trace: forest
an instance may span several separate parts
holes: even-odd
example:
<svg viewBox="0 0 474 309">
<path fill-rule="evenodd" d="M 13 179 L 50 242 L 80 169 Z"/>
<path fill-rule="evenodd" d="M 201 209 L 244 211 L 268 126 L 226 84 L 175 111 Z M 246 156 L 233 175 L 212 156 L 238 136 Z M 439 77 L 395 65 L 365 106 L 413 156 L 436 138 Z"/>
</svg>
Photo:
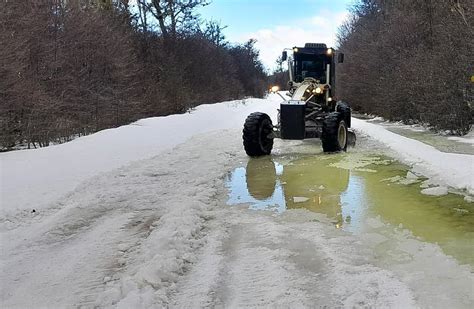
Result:
<svg viewBox="0 0 474 309">
<path fill-rule="evenodd" d="M 414 122 L 426 124 L 437 130 L 459 135 L 465 134 L 469 131 L 473 121 L 474 51 L 474 0 L 448 0 L 444 1 L 430 0 L 359 0 L 352 6 L 350 19 L 340 27 L 338 35 L 339 48 L 345 55 L 345 62 L 340 67 L 339 73 L 340 97 L 350 103 L 355 110 L 382 116 L 387 119 L 410 123 Z"/>
<path fill-rule="evenodd" d="M 146 117 L 168 115 L 174 113 L 182 113 L 197 105 L 247 97 L 262 97 L 267 87 L 266 74 L 253 40 L 240 44 L 229 44 L 223 34 L 223 26 L 212 20 L 202 20 L 196 12 L 198 8 L 210 3 L 204 0 L 137 0 L 133 6 L 126 0 L 30 0 L 20 1 L 0 0 L 0 150 L 8 150 L 17 147 L 35 148 L 63 142 L 107 128 L 116 127 Z"/>
</svg>

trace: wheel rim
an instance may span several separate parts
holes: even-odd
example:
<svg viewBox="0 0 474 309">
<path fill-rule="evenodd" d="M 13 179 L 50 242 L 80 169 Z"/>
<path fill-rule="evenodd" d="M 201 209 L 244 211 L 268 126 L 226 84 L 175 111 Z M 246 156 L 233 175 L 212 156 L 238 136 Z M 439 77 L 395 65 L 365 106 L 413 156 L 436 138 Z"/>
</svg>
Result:
<svg viewBox="0 0 474 309">
<path fill-rule="evenodd" d="M 344 121 L 341 121 L 339 125 L 338 132 L 338 142 L 341 149 L 344 149 L 347 141 L 347 132 L 346 127 Z"/>
</svg>

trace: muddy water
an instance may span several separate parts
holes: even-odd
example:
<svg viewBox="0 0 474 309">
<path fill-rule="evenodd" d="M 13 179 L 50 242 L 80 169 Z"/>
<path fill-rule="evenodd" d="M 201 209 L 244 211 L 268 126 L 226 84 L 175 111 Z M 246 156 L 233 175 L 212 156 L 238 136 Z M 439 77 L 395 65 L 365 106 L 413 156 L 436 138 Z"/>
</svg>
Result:
<svg viewBox="0 0 474 309">
<path fill-rule="evenodd" d="M 353 233 L 371 233 L 374 229 L 373 218 L 390 226 L 407 230 L 415 237 L 423 241 L 438 244 L 445 253 L 452 256 L 462 264 L 474 265 L 474 204 L 464 201 L 462 196 L 451 194 L 439 197 L 427 196 L 420 193 L 420 184 L 424 180 L 409 172 L 407 167 L 385 157 L 355 153 L 332 155 L 275 156 L 249 160 L 247 166 L 237 168 L 228 176 L 227 183 L 229 190 L 228 204 L 248 204 L 253 209 L 273 209 L 280 212 L 290 209 L 304 208 L 325 215 L 331 219 L 336 228 L 341 228 Z"/>
</svg>

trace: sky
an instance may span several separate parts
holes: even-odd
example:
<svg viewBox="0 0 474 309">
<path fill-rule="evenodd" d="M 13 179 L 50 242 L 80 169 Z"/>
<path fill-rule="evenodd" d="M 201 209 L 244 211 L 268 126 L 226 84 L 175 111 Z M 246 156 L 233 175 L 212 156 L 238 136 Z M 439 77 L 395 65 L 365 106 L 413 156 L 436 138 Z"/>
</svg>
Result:
<svg viewBox="0 0 474 309">
<path fill-rule="evenodd" d="M 268 69 L 272 70 L 275 66 L 275 61 L 284 48 L 290 48 L 294 46 L 303 46 L 305 42 L 324 43 L 335 48 L 337 28 L 348 16 L 348 7 L 354 0 L 218 0 L 212 0 L 211 4 L 198 10 L 204 20 L 214 20 L 220 22 L 222 26 L 228 26 L 224 31 L 227 40 L 233 43 L 242 43 L 252 38 L 257 40 L 256 46 L 260 51 L 261 60 Z"/>
</svg>

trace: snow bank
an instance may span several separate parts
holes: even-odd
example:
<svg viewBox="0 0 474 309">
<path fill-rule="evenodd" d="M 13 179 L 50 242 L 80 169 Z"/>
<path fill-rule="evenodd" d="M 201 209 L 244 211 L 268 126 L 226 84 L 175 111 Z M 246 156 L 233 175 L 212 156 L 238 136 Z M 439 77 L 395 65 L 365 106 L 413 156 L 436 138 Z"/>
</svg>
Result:
<svg viewBox="0 0 474 309">
<path fill-rule="evenodd" d="M 276 116 L 276 105 L 282 100 L 276 95 L 271 95 L 267 100 L 259 99 L 251 99 L 225 102 L 216 104 L 207 104 L 198 106 L 189 113 L 143 119 L 129 125 L 113 129 L 104 130 L 91 135 L 79 138 L 68 143 L 52 146 L 46 148 L 0 153 L 0 186 L 1 216 L 24 210 L 40 209 L 45 207 L 73 189 L 83 181 L 100 173 L 112 170 L 130 162 L 152 157 L 165 150 L 170 149 L 196 134 L 225 129 L 241 127 L 247 115 L 252 112 L 257 111 L 267 112 L 274 120 Z"/>
<path fill-rule="evenodd" d="M 473 145 L 474 147 L 474 129 L 472 129 L 469 133 L 462 137 L 452 136 L 447 138 L 450 140 L 453 140 L 459 142 Z"/>
<path fill-rule="evenodd" d="M 402 161 L 412 166 L 417 171 L 429 178 L 431 182 L 440 185 L 446 185 L 453 188 L 461 190 L 465 190 L 472 195 L 474 194 L 474 155 L 448 153 L 442 152 L 433 147 L 418 141 L 398 135 L 387 130 L 380 125 L 374 124 L 360 119 L 352 118 L 352 126 L 358 131 L 380 141 L 396 152 Z"/>
</svg>

